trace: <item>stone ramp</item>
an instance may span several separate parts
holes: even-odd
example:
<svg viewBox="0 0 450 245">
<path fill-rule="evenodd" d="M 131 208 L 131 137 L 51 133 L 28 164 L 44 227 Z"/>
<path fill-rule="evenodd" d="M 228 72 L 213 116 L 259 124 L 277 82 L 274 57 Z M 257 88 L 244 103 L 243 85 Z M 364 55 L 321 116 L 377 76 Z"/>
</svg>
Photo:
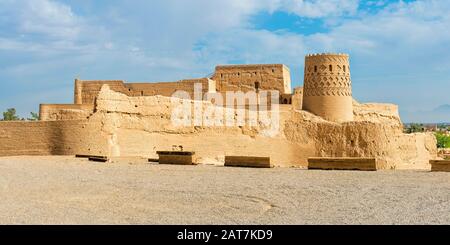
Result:
<svg viewBox="0 0 450 245">
<path fill-rule="evenodd" d="M 450 160 L 430 160 L 431 167 L 431 171 L 434 172 L 450 172 Z"/>
<path fill-rule="evenodd" d="M 230 167 L 239 167 L 260 168 L 269 168 L 273 167 L 270 160 L 270 157 L 263 157 L 243 156 L 225 156 L 225 166 Z"/>
<path fill-rule="evenodd" d="M 375 171 L 378 169 L 377 162 L 376 158 L 370 158 L 348 157 L 312 157 L 308 159 L 308 169 L 319 170 L 350 170 L 371 171 Z"/>
</svg>

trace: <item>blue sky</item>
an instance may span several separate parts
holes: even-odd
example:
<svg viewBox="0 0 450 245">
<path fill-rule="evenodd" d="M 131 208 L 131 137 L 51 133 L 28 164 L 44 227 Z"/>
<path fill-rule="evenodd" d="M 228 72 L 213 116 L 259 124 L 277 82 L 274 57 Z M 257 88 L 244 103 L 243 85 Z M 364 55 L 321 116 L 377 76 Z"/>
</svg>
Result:
<svg viewBox="0 0 450 245">
<path fill-rule="evenodd" d="M 345 52 L 351 55 L 352 74 L 354 98 L 362 102 L 381 102 L 398 104 L 404 121 L 450 121 L 450 115 L 443 105 L 450 104 L 450 1 L 444 0 L 391 1 L 337 0 L 158 0 L 132 0 L 128 1 L 108 0 L 91 1 L 87 0 L 0 0 L 0 110 L 15 106 L 22 116 L 27 116 L 30 111 L 38 111 L 38 103 L 71 103 L 73 99 L 73 81 L 76 76 L 82 79 L 121 79 L 132 82 L 171 81 L 187 78 L 201 77 L 211 73 L 217 64 L 244 63 L 283 63 L 290 66 L 293 86 L 302 86 L 304 56 L 309 53 L 334 52 Z"/>
</svg>

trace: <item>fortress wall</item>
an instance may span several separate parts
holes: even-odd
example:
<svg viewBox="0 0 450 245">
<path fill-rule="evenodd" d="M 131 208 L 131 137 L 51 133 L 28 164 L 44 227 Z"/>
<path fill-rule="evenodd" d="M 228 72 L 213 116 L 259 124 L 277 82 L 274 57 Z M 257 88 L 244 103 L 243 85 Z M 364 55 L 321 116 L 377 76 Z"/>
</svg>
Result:
<svg viewBox="0 0 450 245">
<path fill-rule="evenodd" d="M 99 94 L 96 111 L 88 120 L 21 122 L 0 122 L 0 156 L 19 155 L 62 155 L 85 154 L 116 156 L 133 156 L 156 157 L 156 151 L 178 149 L 182 146 L 183 150 L 196 152 L 197 162 L 223 164 L 225 155 L 270 157 L 275 166 L 290 167 L 306 167 L 308 157 L 375 157 L 386 169 L 430 169 L 429 160 L 437 158 L 436 140 L 432 134 L 403 134 L 401 125 L 397 119 L 395 108 L 389 105 L 373 105 L 355 104 L 355 118 L 361 118 L 365 120 L 342 123 L 336 123 L 325 120 L 306 111 L 292 110 L 292 106 L 284 105 L 280 106 L 279 128 L 276 134 L 267 134 L 268 128 L 261 125 L 224 127 L 212 126 L 177 126 L 172 123 L 171 118 L 174 105 L 171 98 L 162 96 L 131 97 L 111 90 L 106 87 Z M 191 105 L 200 104 L 203 109 L 218 109 L 209 102 L 182 101 Z M 232 109 L 222 108 L 223 114 Z M 58 109 L 60 105 L 53 105 L 53 109 Z"/>
<path fill-rule="evenodd" d="M 188 79 L 172 82 L 142 83 L 126 83 L 122 80 L 96 80 L 86 81 L 75 79 L 74 100 L 74 104 L 94 104 L 102 85 L 108 85 L 111 90 L 125 94 L 129 96 L 152 96 L 157 95 L 170 96 L 175 92 L 179 90 L 186 91 L 193 97 L 194 87 L 194 83 L 201 83 L 203 93 L 210 92 L 241 91 L 245 92 L 259 89 L 264 90 L 277 90 L 282 94 L 291 94 L 291 80 L 289 68 L 281 64 L 273 64 L 269 65 L 235 65 L 217 66 L 214 74 L 213 79 L 204 78 L 194 79 Z"/>
<path fill-rule="evenodd" d="M 403 125 L 401 121 L 397 105 L 392 104 L 372 103 L 367 103 L 361 104 L 354 100 L 353 103 L 353 112 L 355 121 L 363 121 L 376 122 L 388 125 L 395 125 L 403 129 Z"/>
<path fill-rule="evenodd" d="M 116 117 L 119 123 L 116 131 L 120 154 L 124 156 L 143 156 L 155 158 L 157 150 L 172 150 L 174 146 L 182 146 L 185 151 L 196 151 L 197 161 L 203 163 L 222 163 L 225 155 L 270 157 L 276 166 L 287 167 L 307 167 L 307 158 L 316 156 L 331 157 L 376 157 L 385 169 L 429 169 L 428 161 L 433 158 L 436 153 L 433 149 L 435 141 L 432 135 L 402 135 L 394 128 L 384 127 L 378 124 L 364 123 L 353 123 L 345 125 L 330 124 L 326 122 L 318 123 L 311 123 L 303 121 L 293 127 L 288 122 L 282 125 L 282 133 L 275 137 L 265 137 L 250 129 L 228 128 L 181 128 L 175 129 L 152 127 L 147 125 L 158 124 L 158 119 L 150 117 L 130 117 L 119 113 Z M 171 124 L 167 120 L 166 125 Z"/>
<path fill-rule="evenodd" d="M 305 72 L 303 98 L 303 109 L 331 121 L 338 122 L 353 121 L 353 105 L 351 84 L 349 63 L 349 59 L 348 55 L 340 54 L 321 54 L 319 55 L 310 55 L 305 57 Z"/>
<path fill-rule="evenodd" d="M 241 132 L 221 129 L 208 130 L 186 134 L 177 134 L 166 132 L 149 132 L 142 128 L 124 128 L 118 129 L 118 141 L 122 155 L 131 155 L 129 156 L 141 155 L 156 158 L 156 151 L 161 150 L 173 150 L 173 145 L 182 146 L 185 151 L 196 151 L 196 161 L 200 163 L 210 164 L 214 163 L 223 164 L 225 156 L 249 156 L 270 157 L 275 166 L 287 167 L 294 166 L 306 166 L 306 158 L 308 151 L 312 156 L 314 151 L 311 147 L 304 145 L 300 145 L 278 138 L 258 137 L 254 138 Z M 146 121 L 146 119 L 141 120 Z"/>
<path fill-rule="evenodd" d="M 194 87 L 195 84 L 202 84 L 202 91 L 201 89 L 202 94 L 209 92 L 209 86 L 211 82 L 206 78 L 202 78 L 200 79 L 191 79 L 174 82 L 147 83 L 128 83 L 124 85 L 129 89 L 129 96 L 149 96 L 160 95 L 169 97 L 177 91 L 184 91 L 188 92 L 193 99 Z"/>
<path fill-rule="evenodd" d="M 413 134 L 402 134 L 395 137 L 392 140 L 388 141 L 388 145 L 385 149 L 384 153 L 391 161 L 396 163 L 395 165 L 395 169 L 419 169 L 430 170 L 431 166 L 429 163 L 430 160 L 437 159 L 437 141 L 433 133 L 417 133 Z"/>
<path fill-rule="evenodd" d="M 250 91 L 255 91 L 257 88 L 263 90 L 276 90 L 280 91 L 280 94 L 292 94 L 290 72 L 288 68 L 281 64 L 272 64 L 270 65 L 235 65 L 217 66 L 213 78 L 217 83 L 217 87 L 218 91 L 241 91 L 245 92 Z"/>
<path fill-rule="evenodd" d="M 102 134 L 101 125 L 93 121 L 50 121 L 22 122 L 18 121 L 10 122 L 0 122 L 0 156 L 31 155 L 63 155 L 86 154 L 105 154 L 109 151 L 107 143 L 107 135 Z"/>
<path fill-rule="evenodd" d="M 0 156 L 19 155 L 62 155 L 85 154 L 116 156 L 133 156 L 156 157 L 156 151 L 178 149 L 182 146 L 183 150 L 196 152 L 197 161 L 201 163 L 215 163 L 222 164 L 226 155 L 270 157 L 275 166 L 290 167 L 306 167 L 308 157 L 375 157 L 388 169 L 429 169 L 429 160 L 437 158 L 436 140 L 432 134 L 403 134 L 401 126 L 394 123 L 395 119 L 389 119 L 392 123 L 361 121 L 338 123 L 327 121 L 306 111 L 292 110 L 292 106 L 284 105 L 280 106 L 279 128 L 275 134 L 268 134 L 269 127 L 265 127 L 260 124 L 256 126 L 237 126 L 229 127 L 207 126 L 177 126 L 172 123 L 171 117 L 174 106 L 171 98 L 162 96 L 131 97 L 104 87 L 99 94 L 96 111 L 88 120 L 21 122 L 0 122 Z M 184 102 L 190 105 L 199 104 L 205 109 L 218 109 L 208 102 L 196 102 L 188 100 Z M 359 117 L 361 111 L 355 110 L 355 117 Z M 222 108 L 225 113 L 228 108 Z"/>
<path fill-rule="evenodd" d="M 98 111 L 93 117 L 105 124 L 106 133 L 114 137 L 118 156 L 137 156 L 156 157 L 156 150 L 171 150 L 175 146 L 182 146 L 185 151 L 195 151 L 200 163 L 222 163 L 225 155 L 270 156 L 276 166 L 291 167 L 307 167 L 307 157 L 376 157 L 385 169 L 425 169 L 429 167 L 428 161 L 436 157 L 436 143 L 432 134 L 420 134 L 404 135 L 400 126 L 395 124 L 386 125 L 381 123 L 362 121 L 358 122 L 336 123 L 326 121 L 308 112 L 293 110 L 289 107 L 281 107 L 279 134 L 270 137 L 263 133 L 264 127 L 177 127 L 173 125 L 170 119 L 172 107 L 170 103 L 170 98 L 158 96 L 152 97 L 128 97 L 105 89 L 99 98 Z"/>
<path fill-rule="evenodd" d="M 198 83 L 202 84 L 202 92 L 205 93 L 209 91 L 210 87 L 215 85 L 214 82 L 206 78 L 201 78 L 199 79 L 189 79 L 172 82 L 144 83 L 126 83 L 120 80 L 104 81 L 87 81 L 75 80 L 75 104 L 94 104 L 100 90 L 103 85 L 108 85 L 111 90 L 125 94 L 129 96 L 149 96 L 160 95 L 169 97 L 176 91 L 180 90 L 188 92 L 193 99 L 194 88 L 194 84 Z"/>
<path fill-rule="evenodd" d="M 68 120 L 81 120 L 86 119 L 93 113 L 94 109 L 94 105 L 90 104 L 40 104 L 39 119 L 42 121 Z"/>
<path fill-rule="evenodd" d="M 78 80 L 78 84 L 75 85 L 82 88 L 78 88 L 79 91 L 81 91 L 81 96 L 79 94 L 75 93 L 75 102 L 80 102 L 80 100 L 76 98 L 81 97 L 81 102 L 83 104 L 94 104 L 99 91 L 100 91 L 102 86 L 106 84 L 113 90 L 119 92 L 126 94 L 128 94 L 128 90 L 125 86 L 124 81 L 120 80 L 116 80 L 104 81 L 100 80 L 90 81 L 84 81 Z M 77 92 L 77 87 L 76 90 Z"/>
<path fill-rule="evenodd" d="M 314 142 L 315 151 L 314 156 L 323 157 L 376 157 L 384 169 L 430 169 L 429 160 L 437 158 L 436 140 L 433 134 L 402 134 L 402 128 L 398 125 L 364 121 L 359 122 L 335 123 L 324 121 L 318 121 L 314 122 L 298 117 L 304 113 L 298 110 L 295 116 L 286 123 L 284 135 L 290 140 L 301 144 Z"/>
<path fill-rule="evenodd" d="M 172 150 L 173 146 L 182 146 L 184 151 L 196 151 L 197 161 L 205 163 L 218 162 L 223 163 L 225 155 L 270 156 L 276 166 L 306 166 L 306 151 L 313 155 L 314 151 L 311 145 L 299 145 L 294 142 L 287 141 L 281 133 L 272 137 L 266 137 L 263 133 L 264 127 L 237 126 L 231 127 L 215 127 L 179 126 L 173 125 L 171 118 L 173 107 L 170 98 L 160 96 L 146 97 L 128 97 L 122 94 L 114 92 L 105 88 L 100 94 L 98 99 L 97 112 L 92 117 L 102 122 L 109 129 L 108 133 L 112 134 L 116 139 L 117 153 L 121 156 L 134 156 L 157 157 L 156 151 Z M 290 106 L 281 107 L 282 121 L 290 112 Z M 206 109 L 215 107 L 208 102 L 199 102 Z M 221 109 L 227 112 L 227 107 Z M 185 101 L 190 104 L 194 102 Z"/>
</svg>

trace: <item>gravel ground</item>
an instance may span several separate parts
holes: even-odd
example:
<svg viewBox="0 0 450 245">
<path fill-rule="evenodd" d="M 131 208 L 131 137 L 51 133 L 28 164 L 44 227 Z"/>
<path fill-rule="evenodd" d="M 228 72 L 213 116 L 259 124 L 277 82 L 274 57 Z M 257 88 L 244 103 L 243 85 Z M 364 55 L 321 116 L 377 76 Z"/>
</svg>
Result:
<svg viewBox="0 0 450 245">
<path fill-rule="evenodd" d="M 0 224 L 450 224 L 450 173 L 433 173 L 422 171 L 387 171 L 369 172 L 347 171 L 311 171 L 296 169 L 250 169 L 203 165 L 197 166 L 178 166 L 149 164 L 109 163 L 95 163 L 71 157 L 2 157 L 0 161 Z"/>
</svg>

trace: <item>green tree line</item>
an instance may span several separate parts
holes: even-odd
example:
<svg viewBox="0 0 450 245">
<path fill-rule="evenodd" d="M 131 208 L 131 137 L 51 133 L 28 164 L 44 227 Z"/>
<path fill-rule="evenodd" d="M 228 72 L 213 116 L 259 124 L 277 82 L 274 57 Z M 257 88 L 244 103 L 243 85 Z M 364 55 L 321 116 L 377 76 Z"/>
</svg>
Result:
<svg viewBox="0 0 450 245">
<path fill-rule="evenodd" d="M 30 117 L 25 119 L 26 118 L 21 118 L 15 113 L 17 113 L 15 108 L 10 108 L 3 112 L 3 117 L 4 118 L 0 119 L 2 121 L 24 121 L 26 120 L 31 121 L 35 121 L 39 120 L 39 116 L 37 113 L 31 112 L 30 113 Z"/>
</svg>

